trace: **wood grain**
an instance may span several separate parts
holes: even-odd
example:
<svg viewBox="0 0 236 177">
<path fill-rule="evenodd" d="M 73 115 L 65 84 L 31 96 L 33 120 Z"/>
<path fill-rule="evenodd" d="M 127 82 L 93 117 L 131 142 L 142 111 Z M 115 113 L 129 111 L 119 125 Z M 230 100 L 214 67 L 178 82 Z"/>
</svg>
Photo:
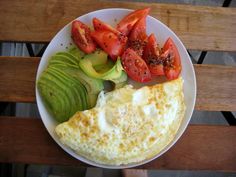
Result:
<svg viewBox="0 0 236 177">
<path fill-rule="evenodd" d="M 169 151 L 159 158 L 145 165 L 137 167 L 141 169 L 146 169 L 195 170 L 213 170 L 236 171 L 236 127 L 234 126 L 216 126 L 190 125 L 177 143 Z M 40 119 L 15 118 L 11 117 L 0 117 L 0 123 L 1 127 L 0 132 L 0 162 L 32 163 L 39 164 L 67 165 L 86 166 L 87 165 L 71 157 L 58 146 L 48 134 Z"/>
<path fill-rule="evenodd" d="M 236 12 L 235 8 L 208 7 L 184 5 L 132 2 L 99 1 L 87 0 L 82 0 L 78 1 L 70 0 L 65 1 L 51 0 L 13 0 L 9 1 L 0 1 L 0 22 L 1 26 L 0 31 L 0 41 L 18 41 L 41 42 L 49 42 L 56 33 L 65 25 L 74 19 L 79 16 L 95 10 L 114 7 L 136 9 L 147 7 L 152 7 L 151 14 L 154 17 L 160 20 L 172 29 L 180 38 L 188 49 L 225 51 L 236 51 Z"/>
<path fill-rule="evenodd" d="M 236 67 L 231 66 L 209 65 L 194 65 L 197 81 L 197 96 L 196 105 L 195 109 L 199 110 L 220 111 L 236 111 Z M 40 59 L 40 58 L 11 57 L 10 57 L 0 57 L 0 101 L 13 102 L 35 102 L 35 84 L 36 72 Z"/>
<path fill-rule="evenodd" d="M 213 65 L 194 65 L 195 69 L 197 86 L 197 92 L 196 109 L 200 110 L 219 111 L 236 111 L 236 67 L 231 66 Z"/>
<path fill-rule="evenodd" d="M 13 102 L 34 102 L 35 100 L 35 87 L 36 73 L 38 66 L 39 62 L 39 58 L 21 57 L 23 58 L 11 57 L 0 57 L 0 101 Z"/>
<path fill-rule="evenodd" d="M 137 169 L 123 169 L 122 172 L 122 177 L 148 177 L 148 175 L 147 170 Z"/>
</svg>

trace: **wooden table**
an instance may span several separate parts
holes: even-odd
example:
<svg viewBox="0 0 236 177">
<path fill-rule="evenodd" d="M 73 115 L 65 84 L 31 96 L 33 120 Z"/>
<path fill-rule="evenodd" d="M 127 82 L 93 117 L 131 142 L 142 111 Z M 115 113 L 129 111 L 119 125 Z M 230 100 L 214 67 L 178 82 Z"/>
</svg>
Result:
<svg viewBox="0 0 236 177">
<path fill-rule="evenodd" d="M 236 8 L 209 7 L 150 3 L 119 2 L 84 0 L 76 1 L 72 0 L 62 1 L 53 0 L 49 1 L 43 0 L 39 1 L 27 0 L 13 0 L 11 1 L 0 1 L 0 41 L 21 42 L 41 42 L 48 43 L 57 32 L 61 28 L 76 17 L 91 11 L 103 8 L 117 7 L 137 9 L 147 7 L 152 7 L 151 15 L 160 20 L 170 27 L 180 38 L 188 49 L 192 49 L 208 51 L 236 51 Z M 177 144 L 161 157 L 147 164 L 136 168 L 149 169 L 207 170 L 232 171 L 236 171 L 236 126 L 198 125 L 189 125 L 186 131 Z M 87 165 L 73 158 L 67 154 L 54 142 L 45 129 L 41 120 L 30 118 L 0 117 L 0 162 L 9 162 L 43 164 L 49 164 L 87 166 Z M 236 67 L 232 66 L 196 64 L 194 66 L 196 72 L 197 82 L 197 91 L 196 110 L 207 111 L 236 111 Z M 36 57 L 12 57 L 0 56 L 0 102 L 16 102 L 35 103 L 35 77 L 40 58 Z M 216 61 L 221 58 L 215 58 Z"/>
</svg>

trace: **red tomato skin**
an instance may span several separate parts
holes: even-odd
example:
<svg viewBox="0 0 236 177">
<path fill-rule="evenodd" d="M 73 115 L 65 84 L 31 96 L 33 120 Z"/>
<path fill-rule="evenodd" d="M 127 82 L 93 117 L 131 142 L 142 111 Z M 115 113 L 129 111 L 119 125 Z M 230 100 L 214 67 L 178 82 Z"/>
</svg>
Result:
<svg viewBox="0 0 236 177">
<path fill-rule="evenodd" d="M 117 35 L 121 34 L 120 33 L 118 30 L 109 25 L 95 17 L 94 19 L 93 17 L 93 25 L 95 30 L 98 31 L 102 30 L 102 31 L 104 30 L 112 32 Z"/>
<path fill-rule="evenodd" d="M 152 34 L 148 37 L 148 41 L 147 44 L 144 49 L 143 56 L 143 58 L 147 64 L 153 76 L 161 76 L 165 74 L 164 71 L 163 61 L 162 60 L 160 56 L 160 50 L 158 45 L 154 34 Z"/>
<path fill-rule="evenodd" d="M 145 16 L 139 20 L 135 25 L 132 30 L 129 36 L 130 41 L 131 40 L 135 40 L 137 39 L 141 40 L 145 40 L 147 39 L 146 28 L 146 16 Z"/>
<path fill-rule="evenodd" d="M 96 46 L 91 37 L 91 32 L 88 26 L 78 20 L 76 20 L 72 22 L 72 26 L 71 31 L 72 38 L 77 47 L 81 49 L 83 52 L 87 53 L 91 53 L 96 50 Z"/>
<path fill-rule="evenodd" d="M 173 80 L 178 78 L 181 71 L 181 69 L 176 70 L 172 69 L 168 69 L 170 70 L 166 70 L 165 73 L 167 79 L 169 80 Z"/>
<path fill-rule="evenodd" d="M 100 30 L 98 31 L 93 31 L 91 34 L 92 37 L 97 43 L 110 57 L 113 61 L 116 61 L 117 57 L 122 55 L 123 52 L 125 48 L 127 41 L 127 37 L 123 36 L 123 35 L 121 36 L 117 35 L 110 31 Z"/>
<path fill-rule="evenodd" d="M 146 16 L 142 18 L 136 23 L 131 32 L 128 39 L 129 40 L 128 43 L 129 47 L 136 51 L 138 54 L 138 55 L 142 56 L 143 54 L 144 49 L 147 43 L 147 37 L 148 39 L 146 32 Z"/>
<path fill-rule="evenodd" d="M 152 65 L 154 66 L 151 65 L 149 66 L 148 66 L 150 71 L 153 76 L 161 76 L 165 75 L 164 70 L 164 69 L 163 65 Z"/>
<path fill-rule="evenodd" d="M 139 9 L 134 11 L 130 13 L 126 16 L 119 22 L 117 26 L 117 30 L 124 34 L 124 35 L 128 36 L 133 27 L 139 19 L 148 15 L 150 11 L 150 8 L 146 8 L 142 9 Z"/>
<path fill-rule="evenodd" d="M 172 80 L 177 79 L 182 70 L 180 56 L 178 50 L 176 46 L 171 38 L 168 38 L 164 45 L 162 50 L 164 55 L 169 55 L 169 58 L 172 58 L 170 62 L 165 61 L 164 64 L 164 71 L 166 76 L 168 80 Z M 168 63 L 172 62 L 171 63 L 171 64 Z"/>
<path fill-rule="evenodd" d="M 122 64 L 124 69 L 130 78 L 138 82 L 147 82 L 151 80 L 152 79 L 151 74 L 148 68 L 148 67 L 145 62 L 135 51 L 130 48 L 129 48 L 125 50 L 121 58 Z"/>
</svg>

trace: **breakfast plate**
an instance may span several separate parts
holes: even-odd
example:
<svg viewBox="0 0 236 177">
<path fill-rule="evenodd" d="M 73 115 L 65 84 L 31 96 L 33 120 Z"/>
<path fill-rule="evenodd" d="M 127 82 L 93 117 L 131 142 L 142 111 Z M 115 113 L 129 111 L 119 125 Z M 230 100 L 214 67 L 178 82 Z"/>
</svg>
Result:
<svg viewBox="0 0 236 177">
<path fill-rule="evenodd" d="M 58 123 L 47 110 L 44 104 L 41 96 L 37 87 L 36 88 L 36 99 L 40 115 L 45 126 L 47 130 L 51 136 L 59 146 L 69 154 L 75 158 L 86 163 L 99 167 L 106 168 L 116 169 L 129 168 L 147 163 L 154 159 L 159 157 L 175 144 L 176 142 L 181 136 L 185 130 L 191 118 L 193 111 L 195 103 L 196 95 L 196 81 L 194 69 L 190 58 L 184 46 L 180 40 L 175 33 L 171 31 L 168 27 L 158 20 L 148 15 L 147 20 L 147 35 L 154 33 L 161 47 L 169 36 L 170 36 L 176 45 L 180 55 L 182 66 L 181 77 L 183 78 L 184 82 L 183 88 L 185 105 L 186 105 L 186 109 L 184 117 L 179 129 L 173 140 L 160 152 L 154 156 L 150 158 L 140 162 L 136 163 L 132 163 L 125 165 L 110 165 L 100 164 L 86 158 L 77 154 L 72 150 L 60 142 L 58 137 L 55 132 L 55 128 L 58 124 Z M 57 52 L 62 51 L 67 51 L 73 44 L 71 37 L 71 26 L 72 22 L 69 23 L 57 33 L 48 46 L 43 55 L 39 65 L 36 78 L 36 82 L 37 82 L 41 74 L 46 68 L 50 57 Z M 121 20 L 124 16 L 133 11 L 128 9 L 114 8 L 109 9 L 104 9 L 95 11 L 76 18 L 89 26 L 92 26 L 92 19 L 95 17 L 101 19 L 105 22 L 113 26 L 116 26 L 117 22 Z M 130 81 L 129 83 L 133 85 L 136 88 L 143 86 L 145 84 L 137 84 L 136 82 Z M 154 84 L 152 82 L 148 84 Z"/>
</svg>

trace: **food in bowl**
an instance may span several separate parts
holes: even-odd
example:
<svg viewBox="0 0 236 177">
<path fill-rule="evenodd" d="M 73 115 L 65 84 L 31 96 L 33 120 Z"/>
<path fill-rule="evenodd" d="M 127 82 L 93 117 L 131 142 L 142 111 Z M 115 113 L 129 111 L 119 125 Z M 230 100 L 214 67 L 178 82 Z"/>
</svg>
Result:
<svg viewBox="0 0 236 177">
<path fill-rule="evenodd" d="M 82 156 L 94 162 L 107 165 L 121 165 L 139 162 L 153 157 L 166 147 L 173 139 L 184 116 L 185 110 L 183 91 L 183 79 L 179 76 L 182 69 L 180 60 L 180 56 L 173 40 L 169 37 L 161 48 L 158 44 L 154 34 L 146 35 L 146 17 L 150 9 L 148 8 L 135 11 L 126 16 L 115 28 L 107 24 L 96 17 L 92 20 L 94 28 L 93 30 L 79 20 L 75 20 L 71 25 L 72 38 L 76 47 L 66 51 L 57 53 L 50 59 L 47 67 L 38 80 L 38 90 L 48 110 L 58 122 L 64 122 L 56 126 L 55 130 L 58 139 L 65 145 L 70 148 L 80 156 Z M 104 81 L 112 82 L 115 87 L 113 91 L 105 93 L 104 88 Z M 157 77 L 165 78 L 165 82 L 148 86 L 144 86 Z M 126 83 L 130 81 L 144 83 L 140 89 L 136 89 Z"/>
</svg>

